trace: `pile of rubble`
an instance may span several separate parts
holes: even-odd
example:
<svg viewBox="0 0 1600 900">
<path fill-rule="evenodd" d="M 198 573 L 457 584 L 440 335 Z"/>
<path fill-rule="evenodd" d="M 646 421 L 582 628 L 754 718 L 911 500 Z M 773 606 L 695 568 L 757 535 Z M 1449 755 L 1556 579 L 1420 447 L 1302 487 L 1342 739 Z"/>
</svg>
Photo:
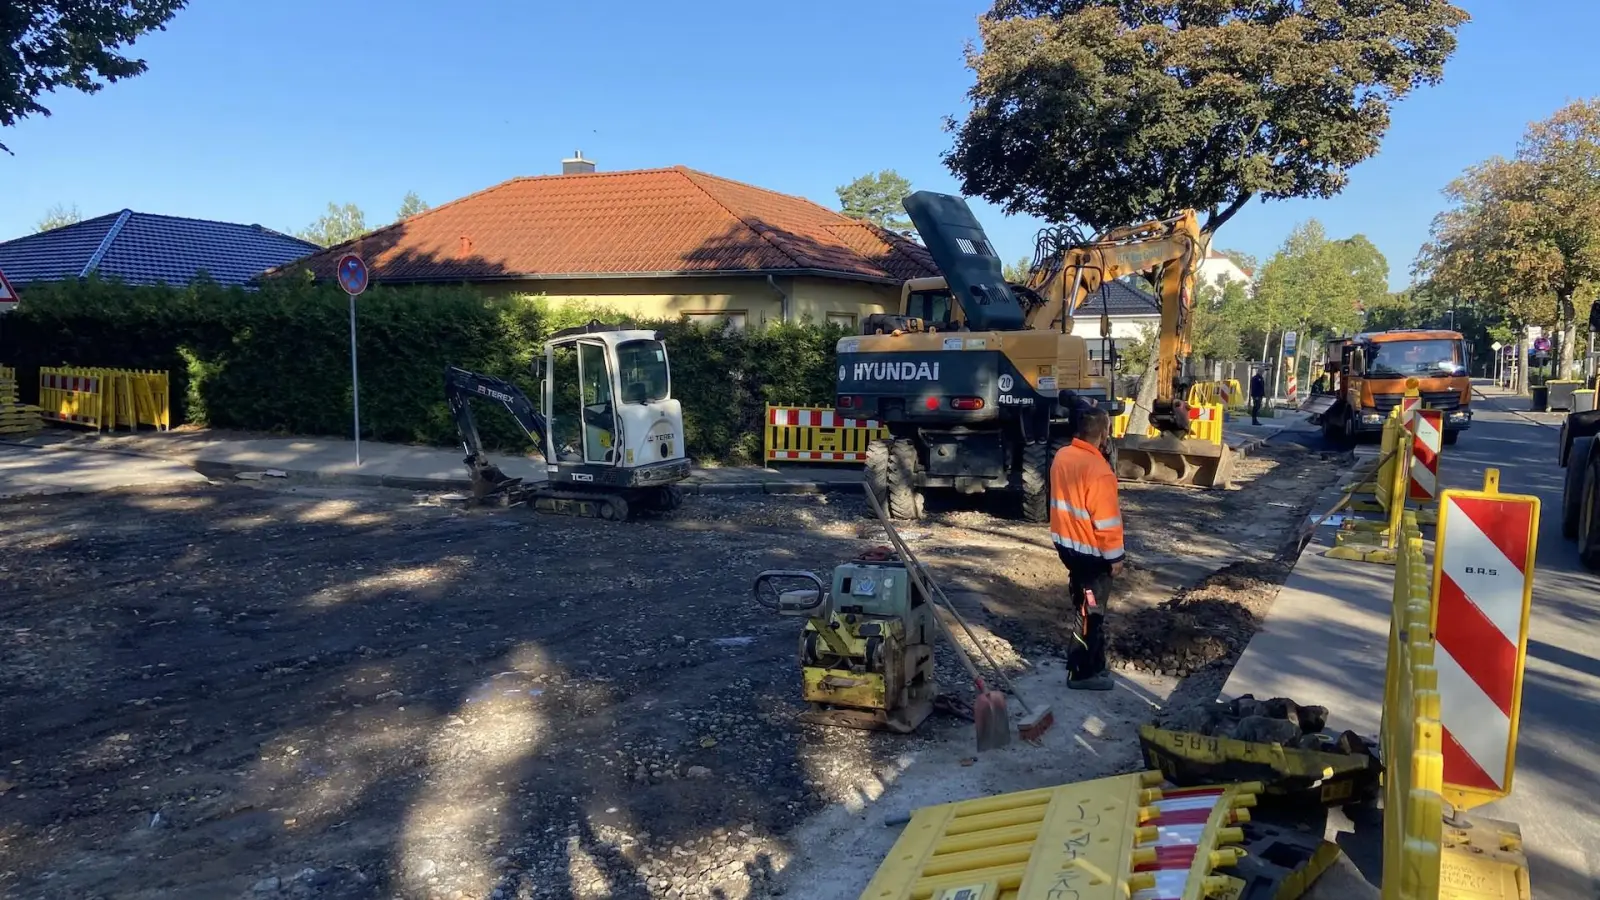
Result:
<svg viewBox="0 0 1600 900">
<path fill-rule="evenodd" d="M 1369 741 L 1348 730 L 1335 737 L 1324 733 L 1330 711 L 1324 706 L 1305 706 L 1287 698 L 1275 698 L 1263 701 L 1244 695 L 1230 702 L 1191 706 L 1158 714 L 1154 724 L 1163 730 L 1230 738 L 1250 743 L 1275 744 L 1292 748 L 1344 754 L 1363 754 L 1368 752 Z"/>
</svg>

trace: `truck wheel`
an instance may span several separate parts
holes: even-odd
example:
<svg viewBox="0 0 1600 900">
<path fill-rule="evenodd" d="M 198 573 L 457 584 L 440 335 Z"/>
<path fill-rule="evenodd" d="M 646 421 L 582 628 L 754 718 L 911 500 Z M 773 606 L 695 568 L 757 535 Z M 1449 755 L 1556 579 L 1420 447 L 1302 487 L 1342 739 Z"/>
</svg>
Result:
<svg viewBox="0 0 1600 900">
<path fill-rule="evenodd" d="M 1053 458 L 1050 453 L 1051 444 L 1047 442 L 1032 442 L 1024 445 L 1022 452 L 1022 464 L 1021 479 L 1023 492 L 1022 507 L 1024 521 L 1037 522 L 1049 522 L 1049 470 Z"/>
<path fill-rule="evenodd" d="M 917 489 L 917 454 L 915 444 L 909 439 L 898 439 L 890 446 L 888 473 L 888 510 L 891 517 L 896 519 L 913 520 L 920 518 L 922 511 L 922 498 Z"/>
<path fill-rule="evenodd" d="M 875 440 L 869 443 L 866 453 L 865 473 L 867 485 L 880 507 L 887 509 L 889 502 L 889 482 L 890 440 Z"/>
<path fill-rule="evenodd" d="M 1456 445 L 1460 435 L 1460 431 L 1445 431 L 1442 435 L 1442 441 L 1443 445 L 1450 446 Z"/>
<path fill-rule="evenodd" d="M 1570 448 L 1562 495 L 1562 536 L 1570 540 L 1578 537 L 1583 498 L 1584 482 L 1594 438 L 1584 437 L 1576 440 Z"/>
<path fill-rule="evenodd" d="M 1580 558 L 1584 565 L 1592 569 L 1600 569 L 1600 472 L 1596 471 L 1600 456 L 1591 452 L 1589 462 L 1581 469 L 1585 473 L 1582 479 L 1578 534 L 1578 548 Z"/>
</svg>

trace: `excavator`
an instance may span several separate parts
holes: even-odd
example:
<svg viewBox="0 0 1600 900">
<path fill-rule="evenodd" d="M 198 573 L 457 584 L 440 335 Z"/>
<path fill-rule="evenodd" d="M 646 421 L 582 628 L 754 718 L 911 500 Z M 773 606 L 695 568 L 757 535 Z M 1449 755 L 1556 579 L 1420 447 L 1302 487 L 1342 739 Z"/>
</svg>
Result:
<svg viewBox="0 0 1600 900">
<path fill-rule="evenodd" d="M 553 333 L 532 368 L 540 383 L 541 402 L 537 407 L 517 385 L 500 378 L 449 365 L 444 376 L 445 394 L 463 448 L 474 502 L 525 505 L 546 512 L 625 521 L 639 509 L 670 510 L 682 503 L 679 484 L 691 471 L 685 451 L 681 404 L 671 396 L 667 349 L 656 331 L 593 322 Z M 507 475 L 486 456 L 472 409 L 473 399 L 501 404 L 545 456 L 546 479 L 531 483 Z"/>
<path fill-rule="evenodd" d="M 908 196 L 903 204 L 944 277 L 905 282 L 900 312 L 867 317 L 860 336 L 839 341 L 836 408 L 840 413 L 883 422 L 892 437 L 869 445 L 865 472 L 870 487 L 895 518 L 920 518 L 925 490 L 947 489 L 966 494 L 994 491 L 1020 492 L 1025 520 L 1048 521 L 1048 469 L 1056 451 L 1071 440 L 1078 414 L 1094 405 L 1120 412 L 1111 369 L 1091 361 L 1086 340 L 1071 334 L 1072 316 L 1088 295 L 1124 275 L 1156 271 L 1163 297 L 1160 351 L 1153 387 L 1138 400 L 1155 437 L 1139 429 L 1117 441 L 1115 466 L 1123 479 L 1226 487 L 1233 463 L 1225 447 L 1187 438 L 1190 420 L 1177 383 L 1181 360 L 1189 352 L 1186 336 L 1195 272 L 1201 253 L 1199 228 L 1193 212 L 1111 231 L 1087 241 L 1074 229 L 1052 229 L 1041 235 L 1026 284 L 1008 284 L 986 235 L 961 197 L 922 191 Z M 1109 336 L 1109 321 L 1102 319 L 1102 337 Z"/>
</svg>

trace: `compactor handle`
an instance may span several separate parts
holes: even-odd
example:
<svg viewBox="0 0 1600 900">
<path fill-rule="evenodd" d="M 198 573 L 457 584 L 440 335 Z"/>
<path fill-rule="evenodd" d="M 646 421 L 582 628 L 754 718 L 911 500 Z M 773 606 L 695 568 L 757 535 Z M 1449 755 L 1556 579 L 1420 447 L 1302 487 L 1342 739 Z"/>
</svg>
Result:
<svg viewBox="0 0 1600 900">
<path fill-rule="evenodd" d="M 806 570 L 765 570 L 756 577 L 753 587 L 753 595 L 758 604 L 783 616 L 817 616 L 827 606 L 829 599 L 828 587 L 816 573 Z M 787 581 L 791 583 L 799 581 L 808 581 L 815 587 L 783 589 L 782 584 Z"/>
</svg>

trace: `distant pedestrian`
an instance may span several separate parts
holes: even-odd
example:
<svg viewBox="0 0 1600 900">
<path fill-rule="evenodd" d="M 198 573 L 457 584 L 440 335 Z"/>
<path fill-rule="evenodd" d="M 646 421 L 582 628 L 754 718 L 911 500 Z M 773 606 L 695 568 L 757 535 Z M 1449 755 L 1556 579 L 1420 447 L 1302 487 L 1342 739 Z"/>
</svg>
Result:
<svg viewBox="0 0 1600 900">
<path fill-rule="evenodd" d="M 1258 369 L 1251 377 L 1250 384 L 1251 412 L 1252 424 L 1259 426 L 1259 415 L 1265 395 L 1265 385 L 1261 370 Z"/>
<path fill-rule="evenodd" d="M 1110 419 L 1105 410 L 1096 408 L 1083 413 L 1074 440 L 1055 455 L 1050 470 L 1050 530 L 1060 558 L 1068 572 L 1070 598 L 1078 619 L 1067 658 L 1069 689 L 1109 691 L 1114 686 L 1108 670 L 1103 622 L 1111 594 L 1113 577 L 1122 573 L 1125 554 L 1123 525 L 1119 507 L 1117 478 L 1109 462 Z"/>
<path fill-rule="evenodd" d="M 1326 372 L 1319 374 L 1317 379 L 1313 382 L 1312 389 L 1312 394 L 1322 394 L 1327 392 L 1328 388 L 1328 377 Z"/>
</svg>

